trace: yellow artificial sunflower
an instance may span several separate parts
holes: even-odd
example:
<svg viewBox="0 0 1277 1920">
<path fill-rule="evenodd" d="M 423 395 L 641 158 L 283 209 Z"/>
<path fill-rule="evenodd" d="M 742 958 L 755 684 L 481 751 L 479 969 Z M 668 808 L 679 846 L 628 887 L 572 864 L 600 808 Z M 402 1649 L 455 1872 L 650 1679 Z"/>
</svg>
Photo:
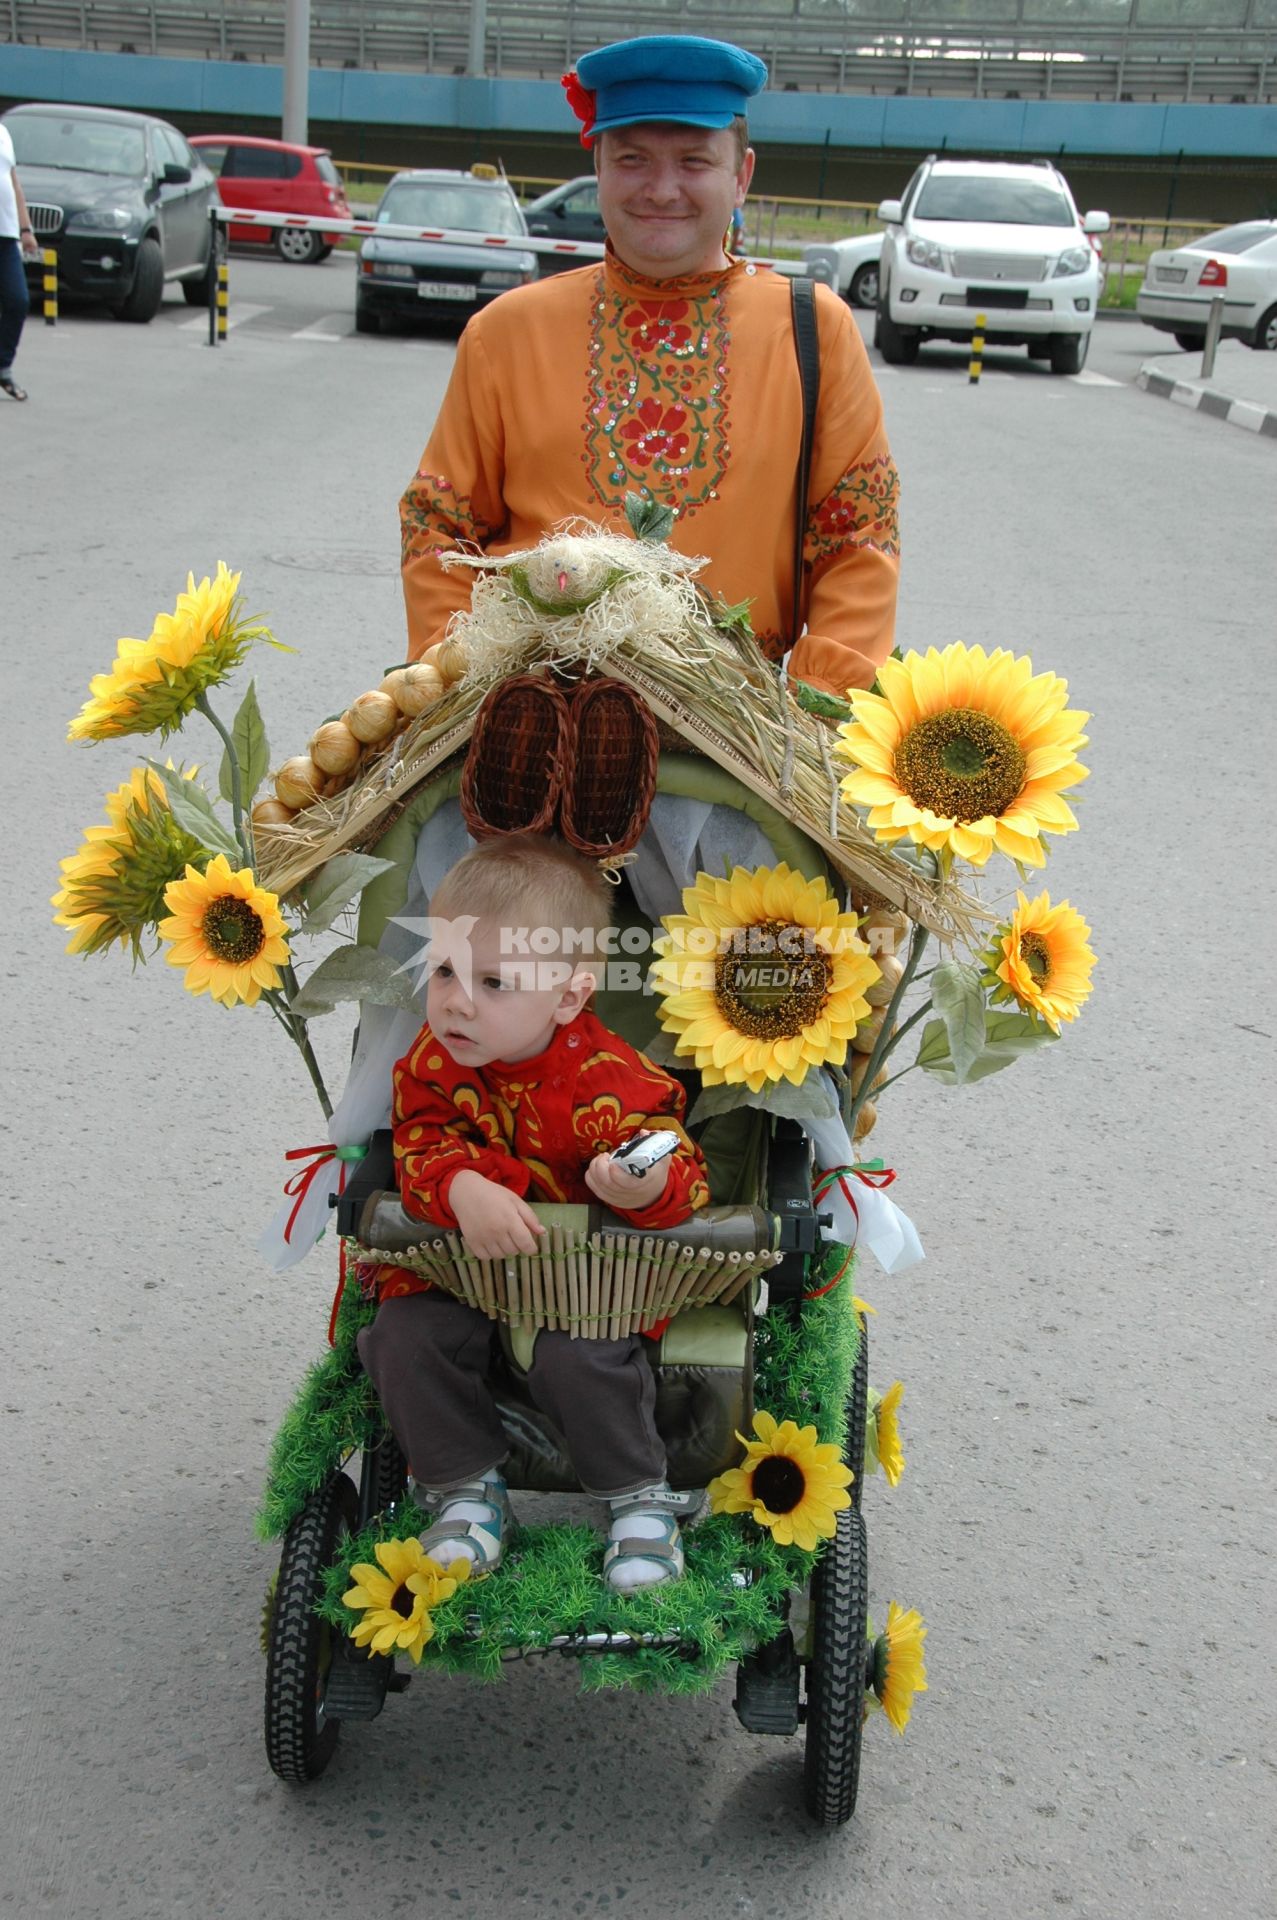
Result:
<svg viewBox="0 0 1277 1920">
<path fill-rule="evenodd" d="M 789 1419 L 779 1424 L 768 1412 L 757 1412 L 753 1421 L 755 1440 L 736 1434 L 746 1450 L 746 1462 L 711 1481 L 708 1492 L 713 1512 L 750 1513 L 758 1525 L 768 1528 L 779 1545 L 794 1545 L 810 1551 L 836 1531 L 836 1512 L 851 1505 L 847 1488 L 853 1478 L 833 1443 L 819 1443 L 815 1426 L 798 1427 Z"/>
<path fill-rule="evenodd" d="M 165 906 L 165 890 L 202 851 L 200 843 L 180 827 L 169 809 L 165 788 L 157 772 L 134 768 L 128 781 L 106 799 L 107 822 L 87 828 L 83 843 L 74 855 L 60 862 L 61 886 L 52 899 L 55 923 L 72 930 L 67 952 L 94 953 L 118 943 L 132 946 L 135 959 L 141 957 L 142 934 L 155 927 Z"/>
<path fill-rule="evenodd" d="M 164 899 L 171 915 L 159 923 L 159 935 L 174 944 L 166 962 L 185 969 L 184 986 L 195 995 L 207 992 L 227 1006 L 255 1004 L 263 990 L 277 988 L 282 980 L 277 965 L 288 962 L 289 952 L 276 895 L 258 886 L 251 868 L 233 873 L 224 855 L 216 855 L 203 874 L 188 863 L 184 878 L 173 881 L 165 890 Z"/>
<path fill-rule="evenodd" d="M 191 574 L 172 614 L 160 613 L 147 640 L 121 638 L 111 670 L 90 680 L 90 698 L 67 729 L 70 741 L 97 741 L 132 733 L 166 735 L 176 729 L 206 690 L 224 680 L 258 639 L 279 646 L 263 625 L 239 614 L 237 595 L 241 576 L 220 563 L 215 577 L 196 584 Z"/>
<path fill-rule="evenodd" d="M 1088 737 L 1080 730 L 1090 715 L 1066 708 L 1067 682 L 1050 673 L 1034 674 L 1029 658 L 957 644 L 884 662 L 877 673 L 880 692 L 851 691 L 852 719 L 840 728 L 836 752 L 857 766 L 841 783 L 842 794 L 853 804 L 868 808 L 868 824 L 880 841 L 892 845 L 904 838 L 982 867 L 995 849 L 1030 867 L 1045 864 L 1044 834 L 1072 831 L 1078 823 L 1062 794 L 1089 774 L 1075 756 Z"/>
<path fill-rule="evenodd" d="M 1023 892 L 1017 892 L 1017 908 L 1009 923 L 999 928 L 985 954 L 986 981 L 992 988 L 994 1001 L 1015 1004 L 1045 1021 L 1058 1035 L 1061 1023 L 1074 1020 L 1091 990 L 1090 978 L 1096 957 L 1087 943 L 1092 930 L 1066 900 L 1053 907 L 1045 891 L 1030 903 Z"/>
<path fill-rule="evenodd" d="M 892 1488 L 898 1484 L 904 1470 L 905 1462 L 900 1436 L 897 1413 L 904 1389 L 902 1382 L 896 1381 L 886 1393 L 877 1399 L 873 1409 L 878 1463 Z"/>
<path fill-rule="evenodd" d="M 927 1629 L 917 1610 L 906 1611 L 893 1601 L 889 1603 L 887 1630 L 873 1642 L 873 1690 L 888 1718 L 899 1733 L 903 1733 L 909 1719 L 914 1695 L 928 1690 L 923 1652 Z"/>
<path fill-rule="evenodd" d="M 356 1645 L 367 1646 L 370 1656 L 403 1651 L 419 1664 L 425 1646 L 433 1636 L 432 1611 L 469 1578 L 470 1568 L 468 1560 L 456 1560 L 446 1569 L 424 1553 L 419 1538 L 381 1542 L 373 1548 L 378 1564 L 360 1563 L 351 1567 L 351 1578 L 357 1583 L 342 1595 L 343 1604 L 364 1616 L 349 1632 Z"/>
<path fill-rule="evenodd" d="M 676 1036 L 675 1053 L 693 1060 L 705 1085 L 746 1084 L 754 1093 L 783 1078 L 798 1085 L 813 1067 L 844 1062 L 851 1037 L 870 1009 L 863 993 L 880 977 L 880 969 L 857 932 L 857 914 L 842 911 L 823 879 L 809 880 L 783 863 L 774 868 L 736 869 L 725 879 L 702 873 L 683 894 L 684 913 L 665 917 L 648 978 L 661 998 L 660 1017 L 664 1031 Z"/>
</svg>

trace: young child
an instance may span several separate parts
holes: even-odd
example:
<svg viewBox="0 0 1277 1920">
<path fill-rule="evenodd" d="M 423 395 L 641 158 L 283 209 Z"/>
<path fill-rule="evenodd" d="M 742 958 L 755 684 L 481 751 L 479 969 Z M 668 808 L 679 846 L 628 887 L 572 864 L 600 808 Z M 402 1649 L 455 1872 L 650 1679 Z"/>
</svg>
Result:
<svg viewBox="0 0 1277 1920">
<path fill-rule="evenodd" d="M 498 1258 L 532 1252 L 543 1230 L 527 1201 L 600 1202 L 641 1228 L 675 1226 L 709 1201 L 702 1156 L 680 1127 L 685 1099 L 679 1084 L 603 1026 L 590 1010 L 601 937 L 610 923 L 609 888 L 596 868 L 559 843 L 529 834 L 486 840 L 449 871 L 430 902 L 432 920 L 452 923 L 461 940 L 434 935 L 424 1028 L 394 1074 L 394 1141 L 403 1205 L 411 1215 L 460 1232 L 477 1257 Z M 511 1520 L 502 1468 L 509 1445 L 488 1386 L 495 1327 L 486 1316 L 402 1268 L 382 1271 L 376 1320 L 359 1335 L 360 1353 L 412 1473 L 415 1497 L 433 1517 L 422 1544 L 442 1565 L 464 1555 L 482 1572 L 498 1566 Z M 678 1520 L 693 1503 L 667 1486 L 664 1450 L 654 1424 L 655 1381 L 639 1336 L 611 1341 L 541 1330 L 527 1379 L 533 1398 L 558 1428 L 583 1488 L 611 1508 L 604 1577 L 622 1591 L 682 1575 Z M 679 1134 L 678 1150 L 638 1176 L 612 1160 L 611 1150 L 636 1133 L 659 1126 Z"/>
</svg>

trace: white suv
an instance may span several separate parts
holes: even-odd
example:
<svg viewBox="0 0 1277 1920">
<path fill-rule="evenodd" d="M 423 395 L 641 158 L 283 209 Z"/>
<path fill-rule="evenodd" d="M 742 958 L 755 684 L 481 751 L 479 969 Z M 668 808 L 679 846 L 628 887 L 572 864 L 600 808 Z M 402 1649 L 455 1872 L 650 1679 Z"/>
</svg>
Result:
<svg viewBox="0 0 1277 1920">
<path fill-rule="evenodd" d="M 889 365 L 912 364 L 925 339 L 971 340 L 981 313 L 986 342 L 1026 345 L 1032 357 L 1049 358 L 1054 373 L 1076 374 L 1084 363 L 1102 282 L 1101 260 L 1089 236 L 1109 231 L 1109 214 L 1089 211 L 1081 220 L 1064 177 L 1047 162 L 958 161 L 930 156 L 916 171 L 901 201 L 883 200 L 877 212 L 887 229 L 881 252 L 875 345 Z"/>
</svg>

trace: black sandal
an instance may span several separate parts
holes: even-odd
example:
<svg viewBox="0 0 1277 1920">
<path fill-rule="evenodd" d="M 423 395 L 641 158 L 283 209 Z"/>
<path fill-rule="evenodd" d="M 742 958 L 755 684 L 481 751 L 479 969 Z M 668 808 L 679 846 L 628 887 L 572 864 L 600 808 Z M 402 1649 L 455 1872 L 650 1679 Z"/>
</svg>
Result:
<svg viewBox="0 0 1277 1920">
<path fill-rule="evenodd" d="M 0 375 L 0 388 L 15 401 L 24 402 L 28 397 L 27 392 L 18 385 L 11 375 Z"/>
</svg>

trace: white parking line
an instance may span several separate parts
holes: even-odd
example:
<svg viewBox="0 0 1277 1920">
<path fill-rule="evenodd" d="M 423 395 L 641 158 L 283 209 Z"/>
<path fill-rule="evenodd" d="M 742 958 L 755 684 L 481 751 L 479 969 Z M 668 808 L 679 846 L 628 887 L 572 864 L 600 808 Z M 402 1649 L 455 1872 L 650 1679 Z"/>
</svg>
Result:
<svg viewBox="0 0 1277 1920">
<path fill-rule="evenodd" d="M 231 308 L 228 313 L 227 324 L 228 330 L 273 310 L 270 305 L 254 305 L 250 303 L 241 303 Z M 206 312 L 199 316 L 179 323 L 179 330 L 208 332 L 208 317 Z"/>
<path fill-rule="evenodd" d="M 1067 377 L 1077 384 L 1112 387 L 1122 385 L 1122 382 L 1099 373 L 1084 369 L 1077 374 Z"/>
<path fill-rule="evenodd" d="M 288 337 L 298 340 L 314 340 L 332 342 L 342 341 L 348 337 L 351 331 L 351 320 L 349 314 L 330 314 L 293 333 Z"/>
</svg>

